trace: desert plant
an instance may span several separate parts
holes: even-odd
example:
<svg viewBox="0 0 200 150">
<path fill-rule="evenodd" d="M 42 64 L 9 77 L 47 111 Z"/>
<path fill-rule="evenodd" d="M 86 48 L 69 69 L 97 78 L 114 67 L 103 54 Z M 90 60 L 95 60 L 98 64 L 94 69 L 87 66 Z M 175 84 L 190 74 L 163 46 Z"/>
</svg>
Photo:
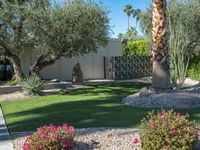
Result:
<svg viewBox="0 0 200 150">
<path fill-rule="evenodd" d="M 29 96 L 37 96 L 41 94 L 41 91 L 44 84 L 43 82 L 38 76 L 34 75 L 35 76 L 30 76 L 25 78 L 22 83 L 22 87 L 24 94 L 25 94 Z"/>
<path fill-rule="evenodd" d="M 23 146 L 23 150 L 67 150 L 71 149 L 74 143 L 74 127 L 64 124 L 61 126 L 51 124 L 48 126 L 44 126 L 37 129 L 37 133 L 36 131 L 33 135 L 27 137 L 25 141 Z"/>
<path fill-rule="evenodd" d="M 169 24 L 170 33 L 169 40 L 170 58 L 171 61 L 170 74 L 172 82 L 175 87 L 179 88 L 183 85 L 186 78 L 187 71 L 189 63 L 188 44 L 188 38 L 187 34 L 184 29 L 183 25 L 178 23 L 175 27 L 176 28 L 172 28 L 172 26 L 170 22 Z"/>
<path fill-rule="evenodd" d="M 169 149 L 180 150 L 184 150 L 182 149 L 188 150 L 192 149 L 192 148 L 194 144 L 197 139 L 198 133 L 198 128 L 196 123 L 192 121 L 189 121 L 189 116 L 187 115 L 182 115 L 177 113 L 172 110 L 169 111 L 163 110 L 159 111 L 151 111 L 146 118 L 142 120 L 141 132 L 140 135 L 141 145 L 143 150 L 164 150 Z"/>
</svg>

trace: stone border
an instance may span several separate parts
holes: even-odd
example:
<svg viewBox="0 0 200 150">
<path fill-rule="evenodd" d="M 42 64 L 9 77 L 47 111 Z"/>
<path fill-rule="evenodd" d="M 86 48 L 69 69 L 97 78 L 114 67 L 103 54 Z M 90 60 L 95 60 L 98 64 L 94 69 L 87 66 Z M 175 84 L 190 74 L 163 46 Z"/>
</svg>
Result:
<svg viewBox="0 0 200 150">
<path fill-rule="evenodd" d="M 13 150 L 13 146 L 10 135 L 9 134 L 4 118 L 1 108 L 0 106 L 0 150 Z"/>
</svg>

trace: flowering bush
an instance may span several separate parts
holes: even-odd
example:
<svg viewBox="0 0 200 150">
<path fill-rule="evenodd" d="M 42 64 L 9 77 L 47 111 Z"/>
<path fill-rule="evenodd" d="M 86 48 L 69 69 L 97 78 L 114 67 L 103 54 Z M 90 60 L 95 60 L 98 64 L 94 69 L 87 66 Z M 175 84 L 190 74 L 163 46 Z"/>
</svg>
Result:
<svg viewBox="0 0 200 150">
<path fill-rule="evenodd" d="M 73 147 L 74 141 L 74 127 L 64 124 L 62 126 L 58 126 L 51 124 L 49 126 L 45 126 L 38 128 L 37 132 L 30 136 L 26 138 L 26 139 L 23 146 L 23 150 L 68 150 Z"/>
<path fill-rule="evenodd" d="M 187 115 L 183 115 L 175 113 L 173 110 L 169 111 L 162 110 L 156 112 L 154 111 L 150 113 L 149 114 L 146 118 L 142 120 L 141 132 L 140 134 L 141 146 L 143 150 L 161 150 L 176 149 L 174 150 L 192 149 L 192 148 L 194 144 L 197 139 L 198 128 L 194 121 L 190 121 L 188 120 L 189 116 Z"/>
</svg>

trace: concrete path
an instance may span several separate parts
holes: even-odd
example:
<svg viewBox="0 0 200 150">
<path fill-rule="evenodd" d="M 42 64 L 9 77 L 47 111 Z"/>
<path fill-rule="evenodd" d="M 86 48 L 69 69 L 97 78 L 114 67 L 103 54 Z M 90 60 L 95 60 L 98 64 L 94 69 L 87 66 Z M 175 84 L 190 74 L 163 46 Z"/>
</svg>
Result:
<svg viewBox="0 0 200 150">
<path fill-rule="evenodd" d="M 0 106 L 0 150 L 13 150 L 13 145 L 8 131 L 7 127 L 5 123 L 4 117 Z"/>
</svg>

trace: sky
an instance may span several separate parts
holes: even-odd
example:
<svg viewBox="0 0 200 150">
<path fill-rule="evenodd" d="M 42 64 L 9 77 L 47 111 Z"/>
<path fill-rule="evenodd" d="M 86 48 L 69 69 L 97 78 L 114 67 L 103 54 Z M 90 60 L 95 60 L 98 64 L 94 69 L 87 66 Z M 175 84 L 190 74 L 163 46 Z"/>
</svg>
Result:
<svg viewBox="0 0 200 150">
<path fill-rule="evenodd" d="M 151 0 L 100 0 L 104 6 L 108 9 L 110 13 L 109 12 L 108 16 L 110 19 L 110 24 L 111 28 L 114 33 L 111 33 L 111 37 L 115 38 L 117 37 L 119 33 L 126 33 L 128 26 L 128 20 L 127 16 L 123 11 L 126 5 L 128 4 L 132 5 L 134 9 L 139 9 L 144 10 L 150 6 L 151 2 Z M 135 23 L 136 21 L 131 16 L 130 25 L 134 27 L 135 27 Z M 143 34 L 139 31 L 139 27 L 138 26 L 137 31 L 140 33 L 138 34 Z M 65 0 L 56 0 L 61 3 Z M 94 0 L 98 2 L 100 1 L 98 0 Z"/>
</svg>

